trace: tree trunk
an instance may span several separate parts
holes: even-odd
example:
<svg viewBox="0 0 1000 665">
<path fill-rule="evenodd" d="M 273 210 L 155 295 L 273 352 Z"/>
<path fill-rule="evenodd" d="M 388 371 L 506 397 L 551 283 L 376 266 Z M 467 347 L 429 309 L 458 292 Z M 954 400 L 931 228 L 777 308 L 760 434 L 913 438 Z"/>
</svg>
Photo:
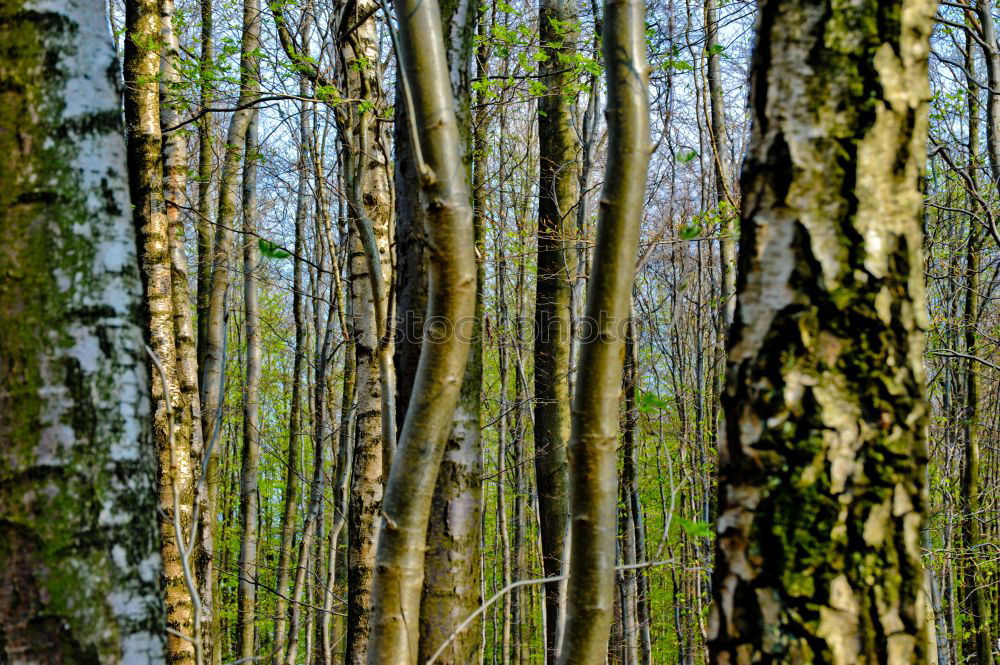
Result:
<svg viewBox="0 0 1000 665">
<path fill-rule="evenodd" d="M 570 355 L 572 331 L 572 283 L 575 278 L 575 209 L 578 204 L 580 143 L 573 118 L 576 102 L 568 91 L 573 83 L 574 71 L 565 64 L 574 60 L 578 35 L 576 3 L 572 0 L 542 0 L 539 4 L 539 35 L 546 58 L 540 62 L 540 77 L 547 90 L 538 100 L 539 170 L 537 281 L 535 310 L 534 373 L 535 474 L 538 495 L 543 577 L 554 577 L 561 574 L 568 507 L 567 484 L 567 446 L 570 434 Z M 545 641 L 545 663 L 555 663 L 557 630 L 561 622 L 560 583 L 549 583 L 544 587 L 546 619 Z"/>
<path fill-rule="evenodd" d="M 175 664 L 193 663 L 195 659 L 195 608 L 185 575 L 181 552 L 189 535 L 193 504 L 193 472 L 191 462 L 191 433 L 190 412 L 182 408 L 176 363 L 171 258 L 170 254 L 171 234 L 163 196 L 163 174 L 159 95 L 161 15 L 159 2 L 132 0 L 126 4 L 127 36 L 124 55 L 125 103 L 130 188 L 145 291 L 146 338 L 162 367 L 167 382 L 152 380 L 153 435 L 160 466 L 159 492 L 161 515 L 161 550 L 168 627 L 176 633 L 168 636 L 169 657 Z M 176 529 L 174 517 L 175 504 L 180 510 Z"/>
<path fill-rule="evenodd" d="M 710 100 L 710 132 L 716 200 L 720 222 L 720 246 L 721 280 L 720 303 L 724 331 L 731 324 L 735 303 L 734 297 L 736 280 L 735 247 L 731 224 L 735 203 L 729 190 L 730 164 L 724 100 L 720 66 L 723 50 L 718 41 L 718 9 L 724 0 L 705 0 L 705 46 L 708 64 L 707 81 Z"/>
<path fill-rule="evenodd" d="M 218 586 L 214 562 L 215 555 L 214 534 L 218 505 L 218 439 L 221 428 L 224 380 L 226 323 L 229 288 L 229 270 L 232 259 L 233 231 L 239 196 L 238 172 L 244 154 L 246 133 L 254 110 L 248 104 L 258 95 L 257 58 L 260 29 L 260 13 L 258 0 L 243 0 L 243 28 L 240 63 L 240 91 L 237 104 L 241 109 L 233 113 L 228 130 L 219 187 L 219 204 L 212 258 L 212 272 L 202 370 L 202 432 L 206 441 L 205 460 L 207 484 L 205 502 L 202 514 L 200 559 L 198 567 L 202 574 L 203 595 L 215 604 Z M 219 612 L 211 612 L 211 627 L 207 642 L 214 645 L 219 635 Z M 212 663 L 221 663 L 219 649 L 212 649 Z"/>
<path fill-rule="evenodd" d="M 302 395 L 302 375 L 306 358 L 306 323 L 303 311 L 303 261 L 306 249 L 306 224 L 309 216 L 308 207 L 309 171 L 308 146 L 310 135 L 308 105 L 302 102 L 300 109 L 299 149 L 297 168 L 297 201 L 295 217 L 295 243 L 293 260 L 293 285 L 292 304 L 295 333 L 295 351 L 289 412 L 289 433 L 284 490 L 284 504 L 278 565 L 277 589 L 278 593 L 275 606 L 275 642 L 272 662 L 276 665 L 284 662 L 285 647 L 287 642 L 287 604 L 286 595 L 289 590 L 299 491 L 299 450 L 303 434 Z M 309 90 L 303 80 L 300 84 L 300 95 L 305 97 Z"/>
<path fill-rule="evenodd" d="M 880 662 L 895 665 L 926 662 L 926 616 L 919 534 L 924 506 L 925 423 L 923 351 L 927 322 L 924 293 L 919 179 L 924 173 L 927 120 L 927 53 L 935 3 L 925 0 L 894 0 L 843 7 L 832 13 L 814 1 L 762 2 L 752 78 L 753 132 L 744 171 L 737 309 L 729 347 L 728 381 L 723 398 L 727 429 L 720 455 L 718 538 L 708 645 L 712 663 Z"/>
<path fill-rule="evenodd" d="M 477 262 L 477 291 L 475 317 L 471 332 L 471 345 L 462 383 L 461 395 L 453 416 L 451 428 L 435 489 L 426 539 L 425 576 L 421 601 L 419 662 L 426 662 L 480 604 L 482 493 L 482 452 L 480 410 L 483 377 L 482 316 L 483 262 Z M 482 194 L 485 166 L 473 149 L 470 64 L 479 12 L 478 3 L 471 0 L 448 0 L 441 5 L 442 28 L 449 34 L 446 46 L 451 80 L 458 84 L 453 90 L 459 128 L 463 141 L 463 167 L 469 173 L 474 160 L 472 201 L 474 236 L 479 257 L 483 256 L 482 236 L 485 222 L 484 198 Z M 479 620 L 463 629 L 463 631 L 436 660 L 443 665 L 468 665 L 476 661 L 479 645 Z M 421 274 L 410 279 L 426 282 L 426 262 Z M 419 182 L 414 171 L 412 181 Z"/>
<path fill-rule="evenodd" d="M 0 287 L 0 435 L 3 446 L 3 487 L 0 496 L 0 661 L 16 665 L 80 662 L 155 664 L 164 662 L 163 608 L 161 595 L 155 459 L 149 431 L 149 378 L 139 315 L 142 291 L 129 205 L 117 65 L 100 2 L 39 4 L 12 2 L 0 9 L 0 87 L 5 93 L 0 109 L 0 146 L 6 158 L 0 162 L 0 227 L 5 239 L 0 251 L 4 274 Z"/>
<path fill-rule="evenodd" d="M 395 392 L 392 362 L 392 343 L 386 334 L 389 314 L 389 286 L 392 278 L 391 241 L 392 206 L 389 167 L 380 124 L 371 117 L 381 108 L 383 96 L 378 65 L 378 43 L 373 0 L 355 0 L 348 5 L 342 17 L 340 52 L 345 93 L 371 103 L 373 111 L 355 105 L 343 110 L 338 117 L 351 230 L 349 262 L 356 364 L 357 404 L 350 503 L 351 520 L 349 525 L 347 665 L 363 665 L 366 659 L 372 601 L 371 590 L 375 562 L 378 522 L 384 491 L 384 484 L 395 443 Z"/>
<path fill-rule="evenodd" d="M 246 135 L 246 156 L 243 177 L 243 217 L 244 297 L 246 340 L 246 375 L 243 406 L 243 444 L 240 483 L 241 531 L 239 555 L 238 586 L 237 641 L 236 657 L 248 663 L 255 655 L 256 592 L 258 569 L 257 555 L 258 543 L 258 469 L 260 454 L 260 384 L 261 362 L 260 318 L 257 281 L 260 257 L 256 233 L 257 148 L 257 112 L 254 111 Z"/>
<path fill-rule="evenodd" d="M 607 114 L 609 137 L 607 166 L 585 316 L 586 330 L 581 330 L 580 358 L 569 452 L 571 542 L 566 625 L 559 661 L 560 665 L 602 665 L 606 654 L 613 609 L 617 489 L 616 464 L 623 365 L 635 264 L 650 153 L 647 91 L 648 79 L 645 49 L 644 5 L 637 0 L 605 0 L 602 40 L 608 90 Z"/>
<path fill-rule="evenodd" d="M 410 120 L 426 217 L 429 252 L 429 326 L 423 343 L 412 395 L 387 486 L 379 537 L 373 593 L 375 599 L 367 661 L 372 665 L 412 665 L 418 661 L 419 621 L 426 533 L 435 484 L 465 370 L 476 303 L 476 263 L 469 188 L 462 163 L 460 136 L 448 73 L 438 5 L 435 0 L 398 0 L 401 69 L 412 106 Z"/>
<path fill-rule="evenodd" d="M 976 361 L 968 358 L 965 369 L 965 407 L 962 419 L 964 426 L 964 461 L 961 490 L 962 522 L 962 544 L 968 556 L 964 565 L 962 604 L 963 613 L 971 622 L 970 630 L 966 631 L 962 653 L 967 657 L 975 654 L 975 665 L 993 665 L 993 646 L 991 638 L 990 611 L 984 587 L 988 583 L 978 569 L 976 554 L 983 544 L 980 526 L 980 507 L 979 384 Z M 979 183 L 980 149 L 980 107 L 978 89 L 975 83 L 975 58 L 971 36 L 967 32 L 966 41 L 967 94 L 969 115 L 968 149 L 970 158 L 969 183 L 974 191 L 968 198 L 971 212 L 966 243 L 964 335 L 966 354 L 976 356 L 976 326 L 979 310 L 978 294 L 979 284 L 978 239 L 979 231 L 975 217 L 980 211 L 976 198 L 981 195 Z M 993 31 L 983 26 L 984 35 Z"/>
</svg>

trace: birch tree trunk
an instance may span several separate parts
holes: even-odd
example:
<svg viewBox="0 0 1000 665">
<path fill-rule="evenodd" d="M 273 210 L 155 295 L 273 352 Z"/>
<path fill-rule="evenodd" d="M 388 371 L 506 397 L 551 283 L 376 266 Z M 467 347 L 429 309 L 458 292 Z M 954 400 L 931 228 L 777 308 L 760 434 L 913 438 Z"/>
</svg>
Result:
<svg viewBox="0 0 1000 665">
<path fill-rule="evenodd" d="M 131 0 L 125 4 L 127 37 L 124 51 L 125 105 L 129 174 L 134 221 L 137 233 L 145 295 L 144 302 L 146 337 L 162 368 L 167 381 L 152 380 L 153 437 L 159 460 L 159 489 L 164 588 L 168 626 L 173 632 L 167 637 L 170 662 L 183 665 L 195 661 L 195 627 L 194 605 L 181 558 L 182 544 L 177 538 L 190 538 L 193 504 L 193 480 L 190 411 L 182 407 L 177 368 L 177 349 L 175 341 L 171 255 L 171 229 L 164 203 L 159 81 L 161 72 L 161 15 L 159 2 L 147 0 Z M 179 510 L 179 534 L 174 521 L 175 505 Z"/>
<path fill-rule="evenodd" d="M 47 4 L 14 1 L 0 8 L 0 89 L 4 90 L 0 113 L 0 183 L 0 229 L 5 239 L 0 248 L 4 275 L 0 285 L 0 444 L 2 448 L 0 506 L 0 661 L 14 665 L 66 663 L 67 645 L 72 645 L 72 658 L 95 663 L 151 665 L 164 662 L 164 620 L 160 581 L 156 459 L 150 439 L 149 378 L 139 315 L 142 293 L 130 208 L 116 56 L 106 27 L 102 2 L 84 1 Z"/>
<path fill-rule="evenodd" d="M 853 4 L 831 13 L 821 2 L 762 0 L 752 79 L 753 133 L 743 175 L 740 274 L 725 393 L 726 435 L 720 452 L 718 540 L 708 638 L 712 663 L 922 663 L 926 661 L 926 613 L 919 538 L 924 505 L 925 423 L 923 351 L 926 326 L 919 179 L 924 173 L 928 99 L 927 60 L 935 3 L 928 0 L 901 0 Z"/>
<path fill-rule="evenodd" d="M 571 540 L 566 625 L 559 661 L 560 665 L 604 665 L 614 606 L 616 513 L 617 503 L 616 452 L 619 430 L 619 406 L 635 264 L 650 153 L 644 8 L 640 0 L 605 0 L 602 41 L 607 83 L 608 156 L 594 255 L 594 261 L 585 313 L 586 329 L 581 331 L 580 355 L 569 450 Z"/>
<path fill-rule="evenodd" d="M 379 66 L 377 29 L 374 0 L 351 0 L 344 12 L 341 25 L 340 54 L 344 76 L 342 85 L 347 94 L 370 103 L 370 109 L 358 104 L 342 110 L 338 116 L 350 221 L 349 262 L 354 338 L 357 405 L 351 479 L 348 566 L 347 664 L 362 665 L 366 659 L 372 601 L 371 592 L 376 553 L 378 517 L 381 512 L 385 480 L 395 444 L 395 391 L 391 341 L 386 335 L 389 312 L 389 287 L 392 279 L 391 224 L 393 209 L 391 197 L 391 175 L 382 127 L 373 116 L 385 108 Z"/>
</svg>

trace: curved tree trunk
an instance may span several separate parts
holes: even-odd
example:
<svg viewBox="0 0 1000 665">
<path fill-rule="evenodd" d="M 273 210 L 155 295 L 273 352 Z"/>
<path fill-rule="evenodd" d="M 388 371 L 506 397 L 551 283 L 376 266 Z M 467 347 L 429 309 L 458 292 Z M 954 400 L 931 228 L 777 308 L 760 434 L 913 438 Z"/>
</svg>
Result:
<svg viewBox="0 0 1000 665">
<path fill-rule="evenodd" d="M 373 595 L 377 600 L 373 614 L 367 662 L 373 665 L 415 665 L 418 655 L 420 605 L 423 581 L 425 539 L 434 489 L 467 361 L 476 296 L 476 268 L 470 194 L 461 156 L 461 141 L 449 79 L 438 5 L 435 0 L 400 0 L 395 4 L 399 21 L 401 67 L 412 103 L 411 127 L 426 217 L 429 252 L 429 324 L 422 348 L 413 391 L 387 487 L 379 535 Z"/>
<path fill-rule="evenodd" d="M 804 662 L 914 664 L 926 662 L 926 612 L 919 536 L 924 507 L 925 423 L 923 350 L 926 325 L 919 178 L 924 174 L 928 92 L 927 59 L 935 3 L 928 0 L 895 0 L 844 6 L 832 13 L 820 2 L 763 0 L 760 4 L 759 32 L 752 76 L 753 132 L 744 171 L 737 309 L 729 347 L 728 379 L 723 399 L 727 432 L 720 452 L 718 541 L 708 636 L 712 663 L 800 663 Z"/>
<path fill-rule="evenodd" d="M 648 76 L 645 48 L 644 4 L 638 0 L 605 0 L 602 41 L 608 88 L 607 114 L 609 137 L 607 166 L 585 316 L 586 328 L 581 331 L 580 355 L 569 454 L 571 541 L 566 623 L 559 663 L 563 665 L 603 665 L 606 656 L 614 603 L 616 514 L 617 502 L 616 454 L 625 346 L 631 309 L 631 296 L 650 152 L 647 90 Z"/>
<path fill-rule="evenodd" d="M 4 275 L 0 287 L 0 435 L 3 445 L 3 487 L 0 502 L 0 661 L 14 665 L 63 663 L 69 657 L 87 662 L 151 664 L 164 663 L 163 605 L 161 600 L 155 457 L 149 434 L 149 378 L 139 316 L 142 292 L 129 204 L 116 56 L 107 31 L 102 2 L 48 3 L 11 2 L 0 8 L 0 87 L 5 93 L 0 109 L 0 183 L 0 230 L 6 238 L 0 249 Z"/>
</svg>

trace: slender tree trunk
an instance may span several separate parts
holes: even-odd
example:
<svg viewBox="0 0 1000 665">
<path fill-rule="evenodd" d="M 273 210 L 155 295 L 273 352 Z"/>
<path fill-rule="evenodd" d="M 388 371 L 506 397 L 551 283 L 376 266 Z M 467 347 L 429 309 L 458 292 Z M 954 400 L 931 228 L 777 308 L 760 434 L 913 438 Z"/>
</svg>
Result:
<svg viewBox="0 0 1000 665">
<path fill-rule="evenodd" d="M 160 591 L 156 458 L 149 433 L 149 377 L 139 314 L 143 297 L 129 203 L 117 62 L 99 1 L 49 4 L 10 2 L 0 8 L 0 87 L 5 93 L 0 109 L 0 148 L 6 157 L 0 163 L 0 227 L 5 239 L 0 251 L 4 273 L 0 290 L 0 439 L 3 443 L 3 487 L 0 500 L 0 661 L 14 665 L 78 662 L 155 664 L 164 662 L 163 606 Z M 158 26 L 157 11 L 144 29 Z"/>
<path fill-rule="evenodd" d="M 547 91 L 538 101 L 539 169 L 537 281 L 535 308 L 534 371 L 535 474 L 538 496 L 543 576 L 552 578 L 561 574 L 568 507 L 567 484 L 567 446 L 570 434 L 570 357 L 572 330 L 572 284 L 575 277 L 574 215 L 578 200 L 580 144 L 572 115 L 577 102 L 568 92 L 575 72 L 565 64 L 574 60 L 578 35 L 576 3 L 572 0 L 542 0 L 539 4 L 540 41 L 549 47 L 542 52 L 547 56 L 540 64 L 540 74 Z M 549 583 L 544 587 L 546 612 L 545 663 L 555 663 L 557 634 L 563 607 L 560 597 L 561 583 Z"/>
<path fill-rule="evenodd" d="M 287 636 L 287 604 L 286 595 L 289 590 L 296 520 L 299 496 L 299 453 L 303 432 L 302 397 L 302 374 L 304 370 L 306 341 L 306 323 L 303 311 L 303 291 L 304 285 L 302 264 L 306 249 L 306 224 L 308 220 L 309 163 L 308 146 L 310 134 L 308 106 L 303 102 L 300 106 L 300 123 L 298 165 L 297 200 L 295 219 L 295 244 L 293 260 L 293 316 L 295 331 L 295 351 L 289 412 L 289 436 L 284 489 L 284 504 L 278 565 L 277 589 L 278 593 L 275 606 L 275 641 L 273 663 L 283 663 Z M 300 84 L 300 95 L 304 97 L 309 92 L 306 84 L 303 80 Z"/>
<path fill-rule="evenodd" d="M 500 417 L 498 423 L 497 480 L 497 514 L 500 545 L 502 584 L 506 588 L 512 581 L 511 551 L 507 513 L 507 500 L 506 493 L 509 471 L 506 464 L 507 452 L 507 435 L 509 430 L 510 408 L 507 398 L 507 377 L 509 366 L 509 353 L 507 335 L 509 325 L 506 298 L 506 261 L 502 248 L 502 233 L 498 233 L 497 248 L 498 264 L 496 278 L 496 298 L 498 310 L 498 323 L 497 327 L 500 401 L 499 405 Z M 509 593 L 502 598 L 502 611 L 500 644 L 502 665 L 511 665 L 512 615 L 513 595 Z"/>
<path fill-rule="evenodd" d="M 193 485 L 190 440 L 190 421 L 184 423 L 181 399 L 177 375 L 170 248 L 171 233 L 164 203 L 159 91 L 161 18 L 159 2 L 136 0 L 126 3 L 125 84 L 125 114 L 128 143 L 129 176 L 145 293 L 146 338 L 162 367 L 167 381 L 152 381 L 153 434 L 160 465 L 161 552 L 168 627 L 176 633 L 168 636 L 168 654 L 173 663 L 193 663 L 195 659 L 195 608 L 185 575 L 181 554 L 184 544 L 177 538 L 188 538 L 192 513 Z M 175 528 L 174 507 L 180 511 L 177 523 L 181 529 Z"/>
<path fill-rule="evenodd" d="M 980 25 L 980 34 L 984 43 L 984 59 L 987 71 L 988 86 L 987 91 L 987 129 L 986 138 L 993 183 L 1000 181 L 1000 97 L 997 93 L 1000 88 L 1000 46 L 998 46 L 992 3 L 985 0 L 976 0 L 975 7 Z"/>
<path fill-rule="evenodd" d="M 258 530 L 258 469 L 260 453 L 260 396 L 261 344 L 259 326 L 260 315 L 258 297 L 257 274 L 260 258 L 256 236 L 257 138 L 257 112 L 255 110 L 246 133 L 246 156 L 243 177 L 243 217 L 244 297 L 246 340 L 246 376 L 243 407 L 243 444 L 240 486 L 241 531 L 238 574 L 237 659 L 251 660 L 255 654 L 256 605 Z"/>
<path fill-rule="evenodd" d="M 641 552 L 639 540 L 640 521 L 639 514 L 641 510 L 638 486 L 638 459 L 639 413 L 637 395 L 639 375 L 634 315 L 630 320 L 626 342 L 624 372 L 624 391 L 625 405 L 622 454 L 622 476 L 621 499 L 623 564 L 634 565 L 640 561 Z M 640 589 L 643 570 L 622 570 L 625 584 L 625 602 L 623 606 L 628 628 L 625 632 L 625 649 L 628 662 L 632 665 L 640 665 L 640 653 L 646 663 L 650 657 L 642 641 L 642 601 Z"/>
<path fill-rule="evenodd" d="M 436 481 L 466 365 L 476 301 L 476 265 L 470 193 L 461 157 L 461 142 L 448 73 L 438 5 L 435 0 L 398 0 L 401 72 L 412 104 L 411 126 L 426 217 L 429 246 L 429 316 L 434 318 L 423 343 L 412 395 L 387 486 L 380 531 L 373 591 L 375 602 L 367 660 L 372 665 L 414 665 L 417 661 L 419 645 L 419 622 L 427 526 Z"/>
<path fill-rule="evenodd" d="M 203 468 L 208 446 L 212 439 L 212 433 L 204 430 L 203 395 L 203 377 L 201 373 L 205 366 L 205 349 L 207 342 L 208 316 L 212 269 L 212 208 L 211 186 L 214 163 L 212 113 L 205 113 L 198 122 L 198 197 L 195 227 L 197 239 L 197 358 L 199 414 L 201 421 L 195 427 L 201 431 L 202 447 L 195 452 L 198 467 Z M 214 573 L 212 556 L 215 550 L 213 529 L 217 516 L 213 513 L 214 504 L 210 505 L 210 482 L 206 476 L 206 481 L 196 487 L 199 512 L 199 524 L 195 525 L 199 546 L 194 560 L 199 592 L 203 606 L 203 623 L 207 618 L 213 625 L 215 616 L 213 579 Z M 200 0 L 201 19 L 199 88 L 200 106 L 206 110 L 213 102 L 213 15 L 212 0 Z M 210 653 L 214 653 L 213 645 L 209 645 Z"/>
<path fill-rule="evenodd" d="M 723 331 L 731 324 L 735 303 L 736 268 L 735 261 L 735 242 L 730 222 L 736 210 L 729 184 L 730 168 L 729 148 L 726 125 L 725 107 L 720 66 L 723 50 L 718 41 L 718 9 L 724 0 L 705 0 L 705 46 L 708 64 L 707 81 L 710 100 L 710 133 L 716 200 L 720 222 L 720 245 L 721 279 L 720 306 L 722 311 Z"/>
<path fill-rule="evenodd" d="M 198 121 L 198 204 L 196 225 L 198 266 L 197 277 L 198 367 L 203 367 L 207 334 L 208 316 L 212 269 L 212 235 L 211 231 L 212 211 L 211 186 L 214 157 L 213 153 L 212 114 L 207 112 Z M 201 11 L 199 104 L 203 111 L 211 106 L 214 98 L 211 80 L 213 76 L 213 9 L 212 0 L 200 0 Z"/>
<path fill-rule="evenodd" d="M 892 665 L 926 663 L 926 618 L 920 539 L 924 503 L 925 423 L 923 348 L 927 321 L 924 298 L 920 178 L 924 173 L 927 121 L 927 57 L 935 3 L 925 0 L 897 0 L 844 7 L 833 13 L 813 1 L 762 2 L 752 78 L 753 133 L 744 172 L 737 310 L 730 340 L 727 388 L 723 396 L 727 431 L 720 454 L 718 541 L 708 638 L 712 663 L 880 662 Z"/>
<path fill-rule="evenodd" d="M 392 208 L 389 169 L 379 122 L 373 122 L 373 112 L 356 105 L 343 112 L 338 120 L 343 150 L 344 177 L 351 221 L 349 261 L 357 380 L 356 436 L 351 484 L 348 565 L 347 664 L 362 665 L 366 659 L 372 601 L 371 590 L 375 562 L 378 522 L 384 491 L 384 483 L 395 442 L 395 392 L 391 341 L 386 335 L 389 312 L 389 288 L 392 272 L 390 244 Z M 369 102 L 376 111 L 383 106 L 373 0 L 358 0 L 350 2 L 342 18 L 340 51 L 343 64 L 345 92 Z"/>
<path fill-rule="evenodd" d="M 560 665 L 602 665 L 606 651 L 613 610 L 617 483 L 615 457 L 618 440 L 618 416 L 622 387 L 622 374 L 635 264 L 650 152 L 647 91 L 648 79 L 645 49 L 644 4 L 636 0 L 606 0 L 603 21 L 603 48 L 608 90 L 607 112 L 609 137 L 607 164 L 585 319 L 589 329 L 581 332 L 580 360 L 569 451 L 571 542 L 566 628 L 559 660 Z"/>
<path fill-rule="evenodd" d="M 212 272 L 202 369 L 202 430 L 206 441 L 205 460 L 207 484 L 201 532 L 201 563 L 203 595 L 215 605 L 218 583 L 214 562 L 215 554 L 215 531 L 219 486 L 217 437 L 221 427 L 221 408 L 223 400 L 226 322 L 229 288 L 229 273 L 233 252 L 233 231 L 239 197 L 238 171 L 245 151 L 245 138 L 253 110 L 248 105 L 258 94 L 257 54 L 260 30 L 260 12 L 258 0 L 243 0 L 243 28 L 240 63 L 240 92 L 237 104 L 241 109 L 233 113 L 228 130 L 219 187 L 219 204 L 212 258 Z M 207 643 L 216 645 L 219 634 L 219 612 L 213 610 Z M 212 663 L 221 663 L 221 651 L 212 648 Z"/>
<path fill-rule="evenodd" d="M 188 153 L 185 137 L 177 132 L 167 132 L 162 139 L 163 181 L 164 201 L 168 227 L 171 269 L 171 300 L 176 351 L 176 371 L 179 384 L 179 409 L 175 416 L 175 424 L 190 433 L 192 480 L 196 484 L 200 475 L 199 463 L 202 458 L 204 446 L 201 417 L 196 340 L 190 300 L 188 263 L 186 251 L 184 222 L 181 213 L 182 202 L 186 200 Z M 180 55 L 177 37 L 173 30 L 174 4 L 171 0 L 162 0 L 160 4 L 162 55 L 160 69 L 161 129 L 177 125 L 182 99 L 180 95 L 181 81 L 179 70 Z M 196 485 L 193 491 L 197 492 L 201 489 Z"/>
<path fill-rule="evenodd" d="M 962 512 L 962 542 L 968 556 L 964 566 L 962 604 L 963 613 L 972 624 L 963 643 L 963 654 L 968 657 L 974 654 L 976 665 L 993 665 L 993 646 L 991 638 L 990 610 L 984 587 L 987 582 L 979 571 L 975 554 L 983 544 L 980 526 L 980 507 L 979 384 L 976 362 L 966 359 L 965 376 L 965 407 L 962 421 L 964 425 L 964 464 L 961 491 Z M 974 218 L 970 217 L 966 244 L 964 334 L 966 354 L 976 356 L 976 324 L 978 317 L 979 262 L 978 229 Z M 975 195 L 979 197 L 980 109 L 978 89 L 973 79 L 975 75 L 975 59 L 971 36 L 967 34 L 966 45 L 967 90 L 969 117 L 968 149 L 970 157 L 969 179 Z M 970 196 L 970 208 L 974 216 L 979 210 L 975 196 Z M 992 31 L 984 28 L 984 34 Z"/>
</svg>

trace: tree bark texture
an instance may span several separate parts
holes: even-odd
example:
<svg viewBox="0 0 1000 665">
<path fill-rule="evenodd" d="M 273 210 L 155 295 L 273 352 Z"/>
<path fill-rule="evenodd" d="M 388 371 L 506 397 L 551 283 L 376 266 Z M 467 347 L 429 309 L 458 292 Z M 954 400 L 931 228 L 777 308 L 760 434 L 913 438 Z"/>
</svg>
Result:
<svg viewBox="0 0 1000 665">
<path fill-rule="evenodd" d="M 720 452 L 718 537 L 708 638 L 712 663 L 923 663 L 926 658 L 926 614 L 919 532 L 924 508 L 925 423 L 923 351 L 926 326 L 919 179 L 924 173 L 928 99 L 927 62 L 934 3 L 927 0 L 868 1 L 831 9 L 826 3 L 760 1 L 759 33 L 752 74 L 753 133 L 744 170 L 737 309 L 731 335 L 725 394 L 726 434 Z"/>
<path fill-rule="evenodd" d="M 0 251 L 0 473 L 0 661 L 14 665 L 46 665 L 86 663 L 151 665 L 164 663 L 165 641 L 160 575 L 156 456 L 151 442 L 148 361 L 142 334 L 142 288 L 131 219 L 116 56 L 107 30 L 102 2 L 82 0 L 62 3 L 10 2 L 0 8 L 0 169 L 0 230 L 5 238 Z"/>
</svg>

